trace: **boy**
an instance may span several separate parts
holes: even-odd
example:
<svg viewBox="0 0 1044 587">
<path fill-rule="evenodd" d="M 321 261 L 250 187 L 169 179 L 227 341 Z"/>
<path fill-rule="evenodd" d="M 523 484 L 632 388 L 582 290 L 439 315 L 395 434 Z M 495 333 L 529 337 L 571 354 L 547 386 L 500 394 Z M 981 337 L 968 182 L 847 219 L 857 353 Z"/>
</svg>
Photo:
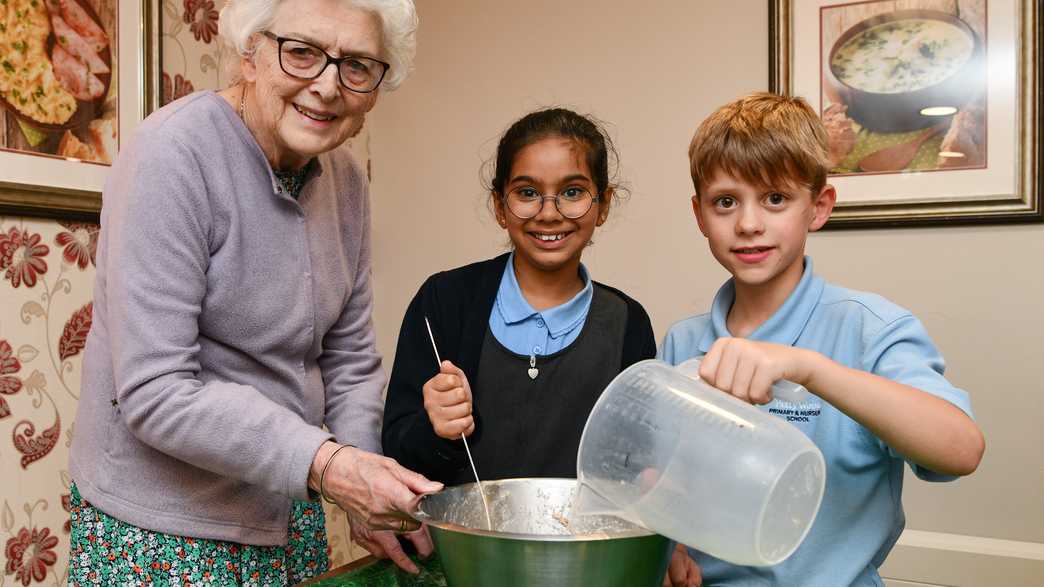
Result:
<svg viewBox="0 0 1044 587">
<path fill-rule="evenodd" d="M 922 480 L 943 481 L 974 472 L 985 448 L 982 434 L 972 419 L 968 395 L 943 378 L 943 361 L 918 319 L 882 297 L 832 286 L 813 274 L 811 258 L 803 256 L 807 234 L 823 227 L 836 201 L 835 189 L 825 183 L 828 168 L 826 131 L 805 100 L 758 92 L 722 107 L 699 126 L 690 146 L 690 163 L 696 194 L 691 200 L 700 230 L 707 239 L 712 254 L 733 276 L 717 293 L 710 312 L 675 323 L 665 337 L 660 357 L 672 364 L 705 354 L 699 373 L 710 384 L 793 422 L 818 445 L 827 462 L 827 485 L 819 515 L 804 542 L 789 559 L 771 568 L 740 567 L 694 552 L 708 585 L 860 586 L 883 585 L 877 570 L 901 533 L 905 520 L 901 504 L 904 460 Z M 815 395 L 799 406 L 772 400 L 769 385 L 780 378 L 803 384 Z"/>
</svg>

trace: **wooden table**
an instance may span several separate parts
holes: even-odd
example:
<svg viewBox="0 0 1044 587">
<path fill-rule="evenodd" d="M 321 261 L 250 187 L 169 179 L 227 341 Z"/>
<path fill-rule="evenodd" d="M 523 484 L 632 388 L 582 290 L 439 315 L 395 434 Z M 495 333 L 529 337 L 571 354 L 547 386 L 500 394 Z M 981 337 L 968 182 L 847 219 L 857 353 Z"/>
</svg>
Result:
<svg viewBox="0 0 1044 587">
<path fill-rule="evenodd" d="M 438 557 L 434 555 L 426 561 L 415 556 L 410 556 L 422 571 L 419 575 L 413 576 L 397 568 L 392 561 L 377 559 L 371 555 L 332 570 L 301 584 L 302 586 L 321 587 L 446 587 L 446 583 Z"/>
</svg>

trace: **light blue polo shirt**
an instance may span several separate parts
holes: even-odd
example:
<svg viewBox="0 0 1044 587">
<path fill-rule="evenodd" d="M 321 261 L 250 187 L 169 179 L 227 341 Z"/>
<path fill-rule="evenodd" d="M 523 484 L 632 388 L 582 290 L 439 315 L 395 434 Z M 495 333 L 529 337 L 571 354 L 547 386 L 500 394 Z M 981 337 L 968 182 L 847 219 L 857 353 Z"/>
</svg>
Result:
<svg viewBox="0 0 1044 587">
<path fill-rule="evenodd" d="M 826 488 L 821 508 L 807 538 L 792 556 L 776 567 L 739 567 L 691 550 L 702 568 L 705 585 L 833 587 L 883 585 L 877 570 L 897 540 L 906 522 L 901 501 L 904 458 L 865 428 L 816 396 L 812 397 L 800 406 L 776 400 L 760 408 L 792 422 L 814 441 L 822 452 L 827 466 Z M 861 369 L 917 388 L 947 400 L 971 416 L 970 397 L 943 377 L 944 361 L 919 320 L 908 311 L 877 295 L 832 286 L 813 274 L 811 258 L 805 257 L 804 273 L 798 285 L 778 311 L 748 337 L 752 339 L 811 349 L 849 367 Z M 725 321 L 736 295 L 732 279 L 718 291 L 709 314 L 702 314 L 678 322 L 669 329 L 660 352 L 661 358 L 673 365 L 708 352 L 716 338 L 730 336 Z M 953 479 L 913 465 L 916 476 L 932 482 Z"/>
<path fill-rule="evenodd" d="M 589 312 L 593 295 L 592 284 L 587 271 L 582 263 L 579 268 L 580 276 L 584 283 L 584 288 L 568 301 L 558 306 L 537 312 L 526 300 L 522 293 L 513 269 L 514 252 L 507 262 L 499 287 L 495 303 L 489 319 L 489 326 L 496 339 L 506 348 L 517 354 L 543 356 L 552 354 L 568 346 L 578 337 Z"/>
</svg>

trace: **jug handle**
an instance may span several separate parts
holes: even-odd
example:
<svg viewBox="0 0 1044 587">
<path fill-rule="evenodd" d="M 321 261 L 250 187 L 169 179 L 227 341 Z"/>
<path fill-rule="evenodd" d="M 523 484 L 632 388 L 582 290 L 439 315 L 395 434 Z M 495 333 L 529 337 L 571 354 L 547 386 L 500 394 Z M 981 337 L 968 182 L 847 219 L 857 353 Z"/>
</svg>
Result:
<svg viewBox="0 0 1044 587">
<path fill-rule="evenodd" d="M 804 386 L 787 380 L 777 380 L 772 385 L 771 390 L 773 398 L 787 402 L 797 404 L 803 403 L 807 398 L 810 393 Z M 675 368 L 683 374 L 697 380 L 701 380 L 699 373 L 699 366 L 701 362 L 701 358 L 697 357 L 678 364 Z"/>
</svg>

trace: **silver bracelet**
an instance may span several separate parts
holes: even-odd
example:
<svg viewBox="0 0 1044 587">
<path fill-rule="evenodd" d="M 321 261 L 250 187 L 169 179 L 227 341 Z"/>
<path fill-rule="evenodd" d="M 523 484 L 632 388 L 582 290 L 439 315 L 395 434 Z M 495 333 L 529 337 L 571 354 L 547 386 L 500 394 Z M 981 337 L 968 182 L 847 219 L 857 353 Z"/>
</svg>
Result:
<svg viewBox="0 0 1044 587">
<path fill-rule="evenodd" d="M 351 446 L 352 445 L 345 444 L 338 447 L 331 455 L 325 464 L 321 472 L 320 479 L 320 486 L 319 488 L 322 499 L 326 502 L 335 505 L 339 504 L 325 495 L 324 484 L 326 473 L 334 459 L 340 451 Z"/>
</svg>

